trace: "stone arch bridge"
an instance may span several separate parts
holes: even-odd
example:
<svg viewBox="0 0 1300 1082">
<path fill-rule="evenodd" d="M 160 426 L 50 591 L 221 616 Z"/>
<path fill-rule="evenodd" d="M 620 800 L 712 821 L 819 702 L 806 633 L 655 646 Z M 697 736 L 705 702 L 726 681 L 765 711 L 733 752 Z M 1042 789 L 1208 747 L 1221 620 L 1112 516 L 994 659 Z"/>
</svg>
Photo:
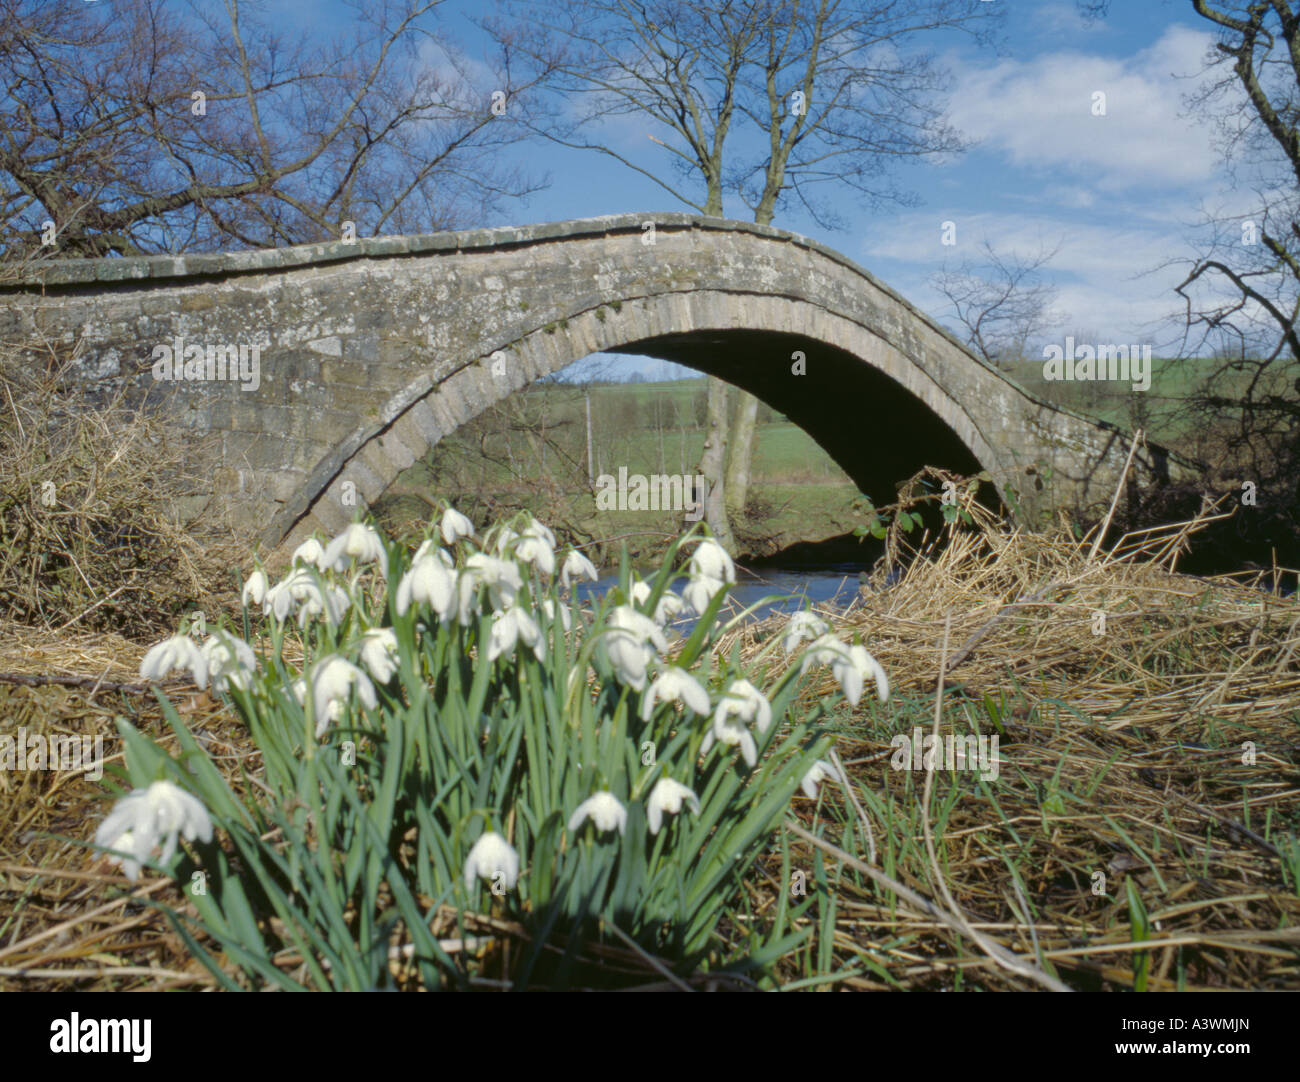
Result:
<svg viewBox="0 0 1300 1082">
<path fill-rule="evenodd" d="M 395 477 L 448 433 L 506 395 L 595 351 L 631 352 L 680 362 L 749 390 L 800 425 L 872 496 L 893 497 L 891 486 L 926 464 L 991 473 L 998 491 L 1083 509 L 1110 501 L 1128 451 L 1128 439 L 1112 427 L 1051 406 L 1026 392 L 861 267 L 821 244 L 774 228 L 683 214 L 615 216 L 532 226 L 365 239 L 262 251 L 48 262 L 1 286 L 0 340 L 49 342 L 76 349 L 77 372 L 91 395 L 120 389 L 162 408 L 190 433 L 214 436 L 210 497 L 238 526 L 255 526 L 266 548 L 287 547 L 315 529 L 333 534 L 351 519 L 356 498 L 373 502 Z M 1167 478 L 1170 459 L 1157 449 L 1136 461 L 1139 484 Z M 1036 492 L 1045 466 L 1053 484 Z"/>
</svg>

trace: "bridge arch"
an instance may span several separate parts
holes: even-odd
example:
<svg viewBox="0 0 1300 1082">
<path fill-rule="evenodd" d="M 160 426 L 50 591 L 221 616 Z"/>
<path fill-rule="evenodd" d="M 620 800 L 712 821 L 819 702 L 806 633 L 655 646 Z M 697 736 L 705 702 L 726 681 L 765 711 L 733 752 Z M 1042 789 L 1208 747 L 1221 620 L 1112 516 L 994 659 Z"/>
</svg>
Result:
<svg viewBox="0 0 1300 1082">
<path fill-rule="evenodd" d="M 673 359 L 752 391 L 806 430 L 867 492 L 904 477 L 922 463 L 989 470 L 999 490 L 1022 488 L 1027 464 L 1052 466 L 1066 502 L 1081 506 L 1110 499 L 1128 446 L 1114 429 L 1042 402 L 968 351 L 934 322 L 856 264 L 814 241 L 768 227 L 683 214 L 647 214 L 458 233 L 392 237 L 256 252 L 117 260 L 53 261 L 0 288 L 12 301 L 0 315 L 0 334 L 30 340 L 82 340 L 81 368 L 88 387 L 124 385 L 141 398 L 158 397 L 153 360 L 160 343 L 221 349 L 254 344 L 262 351 L 259 381 L 179 380 L 167 388 L 166 407 L 186 429 L 221 439 L 211 492 L 239 522 L 258 522 L 264 545 L 284 549 L 312 530 L 335 531 L 440 439 L 503 397 L 594 352 L 633 352 Z M 795 372 L 794 353 L 803 353 L 803 375 Z"/>
</svg>

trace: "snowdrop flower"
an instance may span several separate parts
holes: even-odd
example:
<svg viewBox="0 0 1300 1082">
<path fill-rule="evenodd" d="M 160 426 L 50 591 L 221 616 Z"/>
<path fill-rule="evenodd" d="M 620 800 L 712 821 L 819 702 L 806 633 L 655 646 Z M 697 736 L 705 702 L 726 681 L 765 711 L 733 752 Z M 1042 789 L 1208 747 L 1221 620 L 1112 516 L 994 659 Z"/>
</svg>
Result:
<svg viewBox="0 0 1300 1082">
<path fill-rule="evenodd" d="M 392 628 L 369 629 L 361 639 L 360 661 L 379 684 L 386 684 L 397 670 L 398 644 L 395 633 Z"/>
<path fill-rule="evenodd" d="M 553 599 L 547 597 L 542 599 L 541 606 L 547 617 L 553 621 L 558 618 L 564 631 L 567 632 L 571 629 L 572 621 L 568 606 L 562 602 L 557 604 Z"/>
<path fill-rule="evenodd" d="M 445 543 L 449 545 L 454 544 L 459 538 L 471 538 L 474 533 L 474 526 L 467 517 L 448 506 L 444 512 L 441 521 L 441 533 Z"/>
<path fill-rule="evenodd" d="M 530 517 L 530 522 L 521 535 L 526 538 L 531 537 L 542 540 L 553 550 L 556 545 L 556 538 L 551 530 L 534 517 Z"/>
<path fill-rule="evenodd" d="M 822 761 L 817 761 L 804 776 L 801 782 L 802 791 L 810 799 L 816 799 L 820 780 L 830 780 L 842 784 L 840 773 L 832 766 Z"/>
<path fill-rule="evenodd" d="M 230 686 L 241 689 L 248 687 L 248 679 L 256 670 L 256 658 L 250 646 L 242 639 L 223 631 L 218 631 L 208 638 L 201 650 L 205 660 L 214 691 L 220 693 Z"/>
<path fill-rule="evenodd" d="M 510 607 L 514 602 L 516 594 L 523 584 L 518 567 L 511 561 L 479 553 L 468 558 L 460 579 L 470 578 L 469 588 L 473 589 L 480 582 L 488 586 L 492 608 L 498 612 Z M 462 614 L 464 611 L 464 594 L 461 600 Z M 468 620 L 462 616 L 461 624 L 467 624 Z M 460 584 L 463 590 L 465 585 L 463 580 Z"/>
<path fill-rule="evenodd" d="M 763 694 L 748 681 L 741 679 L 733 682 L 727 689 L 718 703 L 715 713 L 715 731 L 719 726 L 727 724 L 730 715 L 735 714 L 740 720 L 755 723 L 760 733 L 765 733 L 772 720 L 770 704 Z"/>
<path fill-rule="evenodd" d="M 667 640 L 659 626 L 649 617 L 628 605 L 620 605 L 613 610 L 608 619 L 608 624 L 612 628 L 630 633 L 638 642 L 651 645 L 660 653 L 666 652 L 668 648 Z"/>
<path fill-rule="evenodd" d="M 809 610 L 799 610 L 792 615 L 788 623 L 783 642 L 784 653 L 788 656 L 805 640 L 811 641 L 829 632 L 829 627 L 826 622 Z"/>
<path fill-rule="evenodd" d="M 246 607 L 250 605 L 259 606 L 263 603 L 269 585 L 266 574 L 262 569 L 258 568 L 249 577 L 243 587 L 241 594 L 241 603 Z"/>
<path fill-rule="evenodd" d="M 625 829 L 627 813 L 625 808 L 612 793 L 601 791 L 589 798 L 578 807 L 570 818 L 567 825 L 570 832 L 576 832 L 588 816 L 599 831 L 605 832 L 617 829 L 621 834 Z"/>
<path fill-rule="evenodd" d="M 348 698 L 350 688 L 355 685 L 359 699 L 366 708 L 373 709 L 377 706 L 377 697 L 369 677 L 359 668 L 337 655 L 332 655 L 318 663 L 313 673 L 312 682 L 313 705 L 317 722 L 316 735 L 319 739 L 330 723 L 339 719 Z"/>
<path fill-rule="evenodd" d="M 706 734 L 700 749 L 701 755 L 706 755 L 716 741 L 726 744 L 739 747 L 746 762 L 751 767 L 755 765 L 757 760 L 757 748 L 753 737 L 749 730 L 743 725 L 724 720 L 720 722 L 715 718 L 713 726 Z"/>
<path fill-rule="evenodd" d="M 831 635 L 823 635 L 813 642 L 806 652 L 801 668 L 801 674 L 813 666 L 824 664 L 830 665 L 834 676 L 851 706 L 856 707 L 860 699 L 865 676 L 870 675 L 874 677 L 881 702 L 887 701 L 889 694 L 889 684 L 883 669 L 861 645 L 848 646 Z"/>
<path fill-rule="evenodd" d="M 323 562 L 324 548 L 315 536 L 309 538 L 296 548 L 292 554 L 291 563 L 296 566 L 299 560 L 306 564 L 317 566 L 321 570 L 327 569 Z"/>
<path fill-rule="evenodd" d="M 129 847 L 131 858 L 117 857 L 112 859 L 121 864 L 132 882 L 138 877 L 140 865 L 146 861 L 156 846 L 162 844 L 160 863 L 167 864 L 176 853 L 178 833 L 189 841 L 211 842 L 213 832 L 211 819 L 200 801 L 170 781 L 154 781 L 147 789 L 136 789 L 118 801 L 96 831 L 95 844 L 119 850 Z"/>
<path fill-rule="evenodd" d="M 518 560 L 535 566 L 540 573 L 548 577 L 555 572 L 555 556 L 553 546 L 542 536 L 526 532 L 519 541 L 514 553 Z"/>
<path fill-rule="evenodd" d="M 299 627 L 305 627 L 308 620 L 323 615 L 330 626 L 337 625 L 352 602 L 348 594 L 340 587 L 329 583 L 323 590 L 318 582 L 311 581 L 293 589 L 295 594 L 300 594 L 302 603 L 298 613 Z"/>
<path fill-rule="evenodd" d="M 689 787 L 670 778 L 664 777 L 659 780 L 654 787 L 647 802 L 647 819 L 651 834 L 657 834 L 661 826 L 663 813 L 677 814 L 682 810 L 683 800 L 687 802 L 695 813 L 699 814 L 701 809 L 698 797 Z"/>
<path fill-rule="evenodd" d="M 148 682 L 158 681 L 165 675 L 175 669 L 185 669 L 189 671 L 196 685 L 201 689 L 206 688 L 208 673 L 207 659 L 196 643 L 186 635 L 176 635 L 155 645 L 145 654 L 139 670 L 141 678 Z"/>
<path fill-rule="evenodd" d="M 354 521 L 326 547 L 320 561 L 326 567 L 338 571 L 344 571 L 350 562 L 366 563 L 371 562 L 378 564 L 381 574 L 387 578 L 387 554 L 379 534 L 372 526 Z"/>
<path fill-rule="evenodd" d="M 413 555 L 411 563 L 412 566 L 426 556 L 435 556 L 447 569 L 454 569 L 454 560 L 445 549 L 435 546 L 432 539 L 424 539 Z"/>
<path fill-rule="evenodd" d="M 654 622 L 661 626 L 683 609 L 683 599 L 666 590 L 657 603 L 653 617 Z M 648 600 L 652 592 L 650 584 L 643 581 L 637 581 L 632 584 L 631 588 L 632 600 L 638 605 L 643 604 Z"/>
<path fill-rule="evenodd" d="M 734 584 L 736 580 L 734 564 L 730 556 L 723 547 L 711 538 L 705 538 L 699 542 L 689 562 L 691 578 L 702 578 Z"/>
<path fill-rule="evenodd" d="M 134 851 L 135 844 L 133 831 L 128 829 L 115 839 L 101 840 L 98 832 L 96 836 L 96 844 L 111 846 L 120 852 L 116 854 L 103 854 L 110 863 L 118 865 L 122 868 L 128 879 L 134 882 L 138 879 L 141 868 L 140 863 L 132 857 L 124 854 Z"/>
<path fill-rule="evenodd" d="M 667 642 L 661 630 L 651 619 L 627 605 L 615 607 L 608 620 L 608 629 L 601 644 L 615 671 L 615 677 L 622 683 L 638 691 L 644 690 L 649 666 L 657 652 L 667 652 Z"/>
<path fill-rule="evenodd" d="M 685 670 L 677 666 L 669 666 L 652 683 L 642 705 L 641 717 L 644 722 L 649 720 L 656 700 L 663 702 L 680 701 L 696 714 L 707 715 L 710 709 L 710 701 L 707 691 Z"/>
<path fill-rule="evenodd" d="M 428 604 L 442 621 L 450 612 L 455 598 L 456 576 L 437 556 L 428 552 L 417 552 L 417 556 L 410 568 L 400 580 L 396 597 L 396 610 L 399 616 L 406 613 L 414 602 Z"/>
<path fill-rule="evenodd" d="M 698 576 L 690 579 L 682 591 L 682 598 L 687 606 L 698 615 L 702 616 L 717 593 L 726 585 L 722 580 L 704 576 Z"/>
<path fill-rule="evenodd" d="M 468 892 L 473 889 L 475 879 L 480 876 L 493 881 L 499 873 L 504 877 L 504 884 L 507 889 L 513 889 L 518 879 L 520 862 L 518 852 L 499 834 L 489 831 L 481 835 L 471 849 L 466 860 L 464 871 L 465 887 Z"/>
<path fill-rule="evenodd" d="M 504 556 L 512 544 L 521 536 L 511 528 L 503 525 L 499 528 L 495 542 L 495 549 L 498 556 Z"/>
<path fill-rule="evenodd" d="M 517 641 L 522 639 L 526 645 L 530 646 L 538 660 L 545 660 L 545 643 L 538 625 L 526 611 L 518 605 L 514 605 L 504 613 L 496 616 L 493 622 L 487 656 L 489 663 L 504 655 L 508 658 L 513 657 Z"/>
<path fill-rule="evenodd" d="M 570 589 L 573 578 L 577 577 L 597 581 L 598 577 L 597 569 L 589 559 L 576 550 L 570 550 L 561 569 L 561 578 L 562 586 L 565 591 Z"/>
</svg>

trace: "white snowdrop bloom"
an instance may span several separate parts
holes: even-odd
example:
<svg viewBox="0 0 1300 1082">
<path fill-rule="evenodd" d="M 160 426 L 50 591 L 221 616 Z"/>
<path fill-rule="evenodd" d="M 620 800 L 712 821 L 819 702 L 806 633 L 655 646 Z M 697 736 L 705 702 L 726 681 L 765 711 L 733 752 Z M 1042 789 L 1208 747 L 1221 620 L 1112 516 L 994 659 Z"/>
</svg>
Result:
<svg viewBox="0 0 1300 1082">
<path fill-rule="evenodd" d="M 264 571 L 258 567 L 249 577 L 243 587 L 241 594 L 241 603 L 245 606 L 260 606 L 263 602 L 269 586 L 267 577 Z"/>
<path fill-rule="evenodd" d="M 757 760 L 757 746 L 752 734 L 744 725 L 725 720 L 720 722 L 716 718 L 701 745 L 701 755 L 707 754 L 716 740 L 722 743 L 739 747 L 746 762 L 751 767 L 755 765 Z"/>
<path fill-rule="evenodd" d="M 666 590 L 656 604 L 653 619 L 655 623 L 661 627 L 683 609 L 684 601 L 671 591 Z M 632 599 L 637 605 L 641 605 L 648 601 L 652 593 L 652 588 L 650 584 L 639 580 L 632 584 L 631 589 Z"/>
<path fill-rule="evenodd" d="M 541 606 L 548 618 L 554 621 L 557 617 L 566 633 L 571 630 L 572 620 L 568 605 L 562 602 L 558 603 L 551 598 L 547 597 L 542 599 Z"/>
<path fill-rule="evenodd" d="M 697 816 L 701 809 L 698 797 L 689 787 L 670 778 L 664 777 L 659 780 L 654 787 L 647 802 L 647 819 L 651 834 L 657 834 L 661 827 L 663 813 L 678 814 L 682 809 L 683 801 L 687 802 Z"/>
<path fill-rule="evenodd" d="M 868 675 L 873 676 L 876 684 L 878 697 L 881 702 L 887 701 L 890 691 L 888 679 L 883 669 L 870 653 L 861 645 L 855 644 L 849 648 L 848 660 L 837 668 L 832 664 L 832 669 L 851 705 L 856 706 L 861 694 L 863 679 Z"/>
<path fill-rule="evenodd" d="M 487 659 L 491 662 L 502 656 L 513 658 L 517 641 L 521 640 L 532 649 L 538 660 L 545 660 L 545 643 L 539 627 L 530 614 L 517 604 L 497 615 L 492 624 Z"/>
<path fill-rule="evenodd" d="M 458 623 L 464 627 L 468 627 L 481 610 L 478 593 L 479 579 L 475 573 L 467 569 L 458 573 L 456 581 L 456 606 Z"/>
<path fill-rule="evenodd" d="M 568 830 L 575 833 L 586 819 L 590 818 L 597 829 L 604 832 L 617 829 L 621 834 L 625 829 L 627 814 L 625 807 L 608 790 L 597 793 L 580 804 L 568 821 Z"/>
<path fill-rule="evenodd" d="M 350 688 L 355 685 L 359 699 L 366 708 L 373 709 L 377 706 L 377 696 L 369 677 L 360 669 L 340 656 L 332 655 L 317 663 L 312 675 L 313 704 L 316 720 L 316 736 L 320 738 L 330 723 L 339 719 L 347 702 Z"/>
<path fill-rule="evenodd" d="M 310 573 L 300 567 L 295 567 L 279 582 L 266 591 L 263 602 L 263 614 L 274 618 L 278 622 L 283 622 L 293 613 L 297 599 L 294 595 L 295 590 L 299 583 L 311 580 Z"/>
<path fill-rule="evenodd" d="M 510 527 L 504 525 L 499 527 L 497 533 L 494 544 L 496 553 L 500 557 L 504 557 L 512 544 L 519 539 L 520 535 Z"/>
<path fill-rule="evenodd" d="M 297 547 L 294 551 L 291 558 L 291 564 L 296 565 L 300 562 L 326 570 L 322 563 L 325 550 L 318 538 L 312 536 Z"/>
<path fill-rule="evenodd" d="M 667 652 L 668 644 L 661 628 L 649 617 L 628 605 L 621 605 L 614 608 L 607 619 L 610 627 L 631 633 L 638 641 L 650 645 L 660 653 Z"/>
<path fill-rule="evenodd" d="M 561 580 L 563 589 L 568 591 L 574 578 L 584 578 L 594 581 L 598 581 L 598 572 L 593 563 L 581 553 L 576 550 L 570 550 L 561 569 Z"/>
<path fill-rule="evenodd" d="M 641 715 L 643 721 L 648 721 L 652 713 L 656 700 L 663 702 L 680 701 L 696 714 L 707 715 L 711 707 L 708 693 L 690 673 L 677 666 L 669 666 L 651 684 L 642 706 Z"/>
<path fill-rule="evenodd" d="M 608 628 L 602 640 L 602 646 L 615 671 L 615 677 L 622 683 L 638 691 L 644 690 L 649 666 L 658 653 L 667 651 L 667 642 L 660 628 L 648 617 L 627 605 L 615 607 L 608 619 Z"/>
<path fill-rule="evenodd" d="M 742 721 L 755 723 L 760 733 L 765 733 L 772 721 L 771 706 L 765 696 L 746 679 L 734 680 L 726 690 L 717 705 L 715 713 L 715 727 L 727 723 L 730 716 L 734 714 Z"/>
<path fill-rule="evenodd" d="M 211 819 L 200 801 L 170 781 L 154 781 L 147 789 L 137 789 L 118 801 L 96 831 L 95 844 L 119 850 L 129 847 L 132 859 L 117 858 L 132 881 L 138 877 L 141 864 L 147 860 L 156 846 L 162 845 L 160 863 L 167 864 L 176 853 L 178 834 L 188 840 L 212 841 L 213 829 Z"/>
<path fill-rule="evenodd" d="M 197 644 L 187 635 L 176 635 L 151 647 L 142 660 L 139 672 L 142 679 L 148 682 L 157 681 L 174 669 L 187 669 L 200 690 L 207 686 L 208 672 L 207 659 Z"/>
<path fill-rule="evenodd" d="M 516 559 L 534 566 L 542 575 L 549 577 L 555 573 L 555 556 L 553 546 L 543 537 L 526 533 L 521 537 L 515 550 Z"/>
<path fill-rule="evenodd" d="M 808 610 L 799 610 L 792 614 L 787 626 L 783 642 L 784 653 L 788 656 L 804 641 L 811 641 L 829 632 L 829 627 L 826 622 Z"/>
<path fill-rule="evenodd" d="M 456 592 L 456 575 L 434 553 L 420 553 L 399 582 L 396 598 L 396 610 L 399 615 L 404 615 L 410 608 L 413 602 L 428 604 L 441 620 L 446 619 L 452 608 Z"/>
<path fill-rule="evenodd" d="M 810 799 L 816 799 L 819 783 L 823 780 L 830 780 L 843 784 L 840 774 L 833 766 L 822 761 L 816 761 L 804 776 L 801 782 L 801 788 L 804 794 Z"/>
<path fill-rule="evenodd" d="M 451 545 L 461 538 L 471 538 L 474 533 L 474 527 L 470 520 L 452 507 L 448 506 L 444 512 L 440 524 L 441 534 L 446 544 Z"/>
<path fill-rule="evenodd" d="M 621 683 L 638 691 L 644 690 L 648 673 L 648 667 L 654 657 L 654 651 L 627 631 L 612 630 L 606 633 L 602 641 L 603 648 L 614 670 L 615 678 Z"/>
<path fill-rule="evenodd" d="M 532 517 L 529 524 L 523 532 L 523 537 L 533 537 L 542 540 L 553 550 L 556 545 L 556 538 L 552 531 L 546 526 L 534 517 Z"/>
<path fill-rule="evenodd" d="M 241 689 L 247 687 L 250 677 L 256 672 L 257 664 L 253 650 L 243 639 L 223 631 L 217 631 L 207 639 L 202 648 L 213 690 L 220 693 L 230 686 Z"/>
<path fill-rule="evenodd" d="M 511 561 L 480 553 L 470 556 L 461 575 L 462 580 L 470 576 L 470 589 L 480 583 L 488 587 L 490 601 L 493 609 L 498 612 L 510 607 L 514 602 L 517 591 L 522 588 L 523 582 L 518 567 Z M 462 624 L 467 624 L 468 620 L 462 619 Z M 462 613 L 464 609 L 464 602 L 462 597 Z"/>
<path fill-rule="evenodd" d="M 846 698 L 854 708 L 860 700 L 865 677 L 871 675 L 875 680 L 880 701 L 887 701 L 889 694 L 888 679 L 883 669 L 861 645 L 848 646 L 831 635 L 823 635 L 813 642 L 806 652 L 801 667 L 801 674 L 813 666 L 823 664 L 829 665 Z"/>
<path fill-rule="evenodd" d="M 130 881 L 135 882 L 139 876 L 142 865 L 132 857 L 124 854 L 134 852 L 134 833 L 128 829 L 114 840 L 100 841 L 98 833 L 96 837 L 96 844 L 111 846 L 119 851 L 120 855 L 108 854 L 103 854 L 108 861 L 121 867 Z"/>
<path fill-rule="evenodd" d="M 326 567 L 340 572 L 346 570 L 350 562 L 367 563 L 376 563 L 382 575 L 387 578 L 387 554 L 379 534 L 372 526 L 354 521 L 326 547 L 320 561 Z"/>
<path fill-rule="evenodd" d="M 330 583 L 322 589 L 319 583 L 312 581 L 295 588 L 293 592 L 301 595 L 301 605 L 298 612 L 298 620 L 300 627 L 305 627 L 309 620 L 322 615 L 331 626 L 337 625 L 353 602 L 350 596 L 340 587 Z"/>
<path fill-rule="evenodd" d="M 386 685 L 398 668 L 398 643 L 396 635 L 392 628 L 378 628 L 366 631 L 362 638 L 359 654 L 361 662 L 376 682 Z"/>
<path fill-rule="evenodd" d="M 489 831 L 481 835 L 470 850 L 465 864 L 464 875 L 466 891 L 472 890 L 476 878 L 481 877 L 492 881 L 502 874 L 504 886 L 513 890 L 518 880 L 520 861 L 517 851 L 498 833 Z"/>
<path fill-rule="evenodd" d="M 687 606 L 698 615 L 702 616 L 715 596 L 725 585 L 722 580 L 704 576 L 697 576 L 690 579 L 682 591 L 682 598 Z"/>
<path fill-rule="evenodd" d="M 698 543 L 690 559 L 690 575 L 694 578 L 699 577 L 734 584 L 736 580 L 734 564 L 730 556 L 723 547 L 711 538 L 705 538 Z"/>
<path fill-rule="evenodd" d="M 290 685 L 291 690 L 300 706 L 305 706 L 306 700 L 307 686 L 305 678 L 300 676 Z"/>
</svg>

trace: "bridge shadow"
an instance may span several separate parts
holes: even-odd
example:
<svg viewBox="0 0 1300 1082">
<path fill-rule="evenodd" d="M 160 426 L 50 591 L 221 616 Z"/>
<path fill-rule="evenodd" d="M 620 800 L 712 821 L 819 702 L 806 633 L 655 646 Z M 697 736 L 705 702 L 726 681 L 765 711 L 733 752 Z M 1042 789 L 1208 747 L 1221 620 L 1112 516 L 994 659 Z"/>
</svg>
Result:
<svg viewBox="0 0 1300 1082">
<path fill-rule="evenodd" d="M 972 475 L 986 468 L 937 414 L 895 380 L 850 353 L 799 334 L 737 329 L 724 331 L 698 331 L 637 341 L 606 352 L 649 356 L 677 363 L 723 380 L 750 393 L 801 427 L 872 500 L 878 503 L 892 502 L 898 486 L 927 465 Z M 801 354 L 803 375 L 791 371 Z"/>
</svg>

